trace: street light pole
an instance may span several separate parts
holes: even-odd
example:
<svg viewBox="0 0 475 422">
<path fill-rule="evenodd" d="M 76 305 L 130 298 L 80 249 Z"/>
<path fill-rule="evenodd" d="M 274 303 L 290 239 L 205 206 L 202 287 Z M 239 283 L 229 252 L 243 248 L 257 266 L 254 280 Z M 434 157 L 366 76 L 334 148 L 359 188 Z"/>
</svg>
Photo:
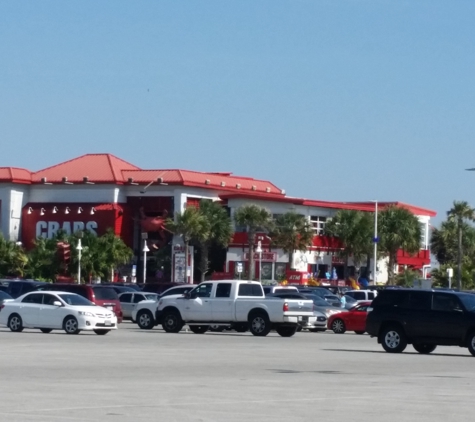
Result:
<svg viewBox="0 0 475 422">
<path fill-rule="evenodd" d="M 82 249 L 81 237 L 80 239 L 79 237 L 77 246 L 76 248 L 78 252 L 78 279 L 77 281 L 79 285 L 81 282 L 81 252 L 83 248 Z"/>
<path fill-rule="evenodd" d="M 146 283 L 146 276 L 147 258 L 147 252 L 149 252 L 149 249 L 147 245 L 147 241 L 148 240 L 144 239 L 144 245 L 143 250 L 142 250 L 144 255 L 143 258 L 143 283 Z"/>
<path fill-rule="evenodd" d="M 259 255 L 259 281 L 261 284 L 262 278 L 262 245 L 261 241 L 258 241 L 256 251 Z"/>
<path fill-rule="evenodd" d="M 373 268 L 373 282 L 375 286 L 377 283 L 377 254 L 378 232 L 378 202 L 379 201 L 375 200 L 375 207 L 374 228 L 374 240 L 373 238 L 374 246 Z"/>
</svg>

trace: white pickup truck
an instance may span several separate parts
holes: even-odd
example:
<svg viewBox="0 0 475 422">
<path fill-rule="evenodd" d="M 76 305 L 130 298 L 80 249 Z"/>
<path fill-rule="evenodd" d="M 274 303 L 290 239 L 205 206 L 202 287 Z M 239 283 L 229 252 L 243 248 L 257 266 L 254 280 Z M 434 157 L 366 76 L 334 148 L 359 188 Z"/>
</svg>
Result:
<svg viewBox="0 0 475 422">
<path fill-rule="evenodd" d="M 165 332 L 178 333 L 186 323 L 195 334 L 202 334 L 208 330 L 210 325 L 217 326 L 230 326 L 238 332 L 250 331 L 254 336 L 266 336 L 273 328 L 280 336 L 289 337 L 296 333 L 299 323 L 303 320 L 314 323 L 313 300 L 266 298 L 261 283 L 236 280 L 222 280 L 201 283 L 191 291 L 182 295 L 174 295 L 165 297 L 156 302 L 144 301 L 139 304 L 133 317 L 141 329 L 151 329 L 156 325 L 161 324 Z"/>
</svg>

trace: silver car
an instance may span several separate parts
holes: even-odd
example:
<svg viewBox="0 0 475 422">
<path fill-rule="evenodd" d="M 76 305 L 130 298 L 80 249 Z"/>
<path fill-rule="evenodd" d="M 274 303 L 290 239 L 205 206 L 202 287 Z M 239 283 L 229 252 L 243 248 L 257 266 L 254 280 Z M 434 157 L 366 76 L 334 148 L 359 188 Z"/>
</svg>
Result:
<svg viewBox="0 0 475 422">
<path fill-rule="evenodd" d="M 312 300 L 314 304 L 314 310 L 322 313 L 326 316 L 327 320 L 331 315 L 342 312 L 347 312 L 347 310 L 343 308 L 330 305 L 328 302 L 319 296 L 314 295 L 310 294 L 304 294 L 305 297 Z"/>
</svg>

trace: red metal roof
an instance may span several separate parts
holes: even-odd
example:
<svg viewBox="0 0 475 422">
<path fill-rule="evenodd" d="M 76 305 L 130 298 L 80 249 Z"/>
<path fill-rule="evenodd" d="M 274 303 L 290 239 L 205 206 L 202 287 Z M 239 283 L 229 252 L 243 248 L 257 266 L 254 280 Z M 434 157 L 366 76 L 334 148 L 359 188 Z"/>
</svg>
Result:
<svg viewBox="0 0 475 422">
<path fill-rule="evenodd" d="M 12 167 L 0 167 L 0 182 L 7 182 L 23 184 L 31 184 L 31 172 L 25 169 Z"/>
<path fill-rule="evenodd" d="M 124 182 L 122 172 L 124 170 L 138 170 L 138 167 L 127 162 L 110 154 L 87 154 L 33 173 L 32 179 L 33 183 L 41 183 L 44 177 L 48 183 L 62 183 L 64 176 L 68 182 L 77 183 L 82 183 L 86 176 L 90 182 L 99 183 L 117 183 L 121 184 Z"/>
</svg>

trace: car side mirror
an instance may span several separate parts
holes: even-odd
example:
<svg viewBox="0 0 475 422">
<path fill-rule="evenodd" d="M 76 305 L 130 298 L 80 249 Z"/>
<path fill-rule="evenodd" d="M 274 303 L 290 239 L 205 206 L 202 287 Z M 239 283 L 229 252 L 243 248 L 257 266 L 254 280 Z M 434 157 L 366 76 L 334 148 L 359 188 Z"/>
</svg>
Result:
<svg viewBox="0 0 475 422">
<path fill-rule="evenodd" d="M 54 301 L 53 304 L 54 306 L 61 307 L 63 306 L 61 302 L 59 301 Z"/>
<path fill-rule="evenodd" d="M 190 292 L 186 292 L 183 294 L 184 298 L 189 299 L 190 299 L 191 295 L 190 296 Z"/>
</svg>

